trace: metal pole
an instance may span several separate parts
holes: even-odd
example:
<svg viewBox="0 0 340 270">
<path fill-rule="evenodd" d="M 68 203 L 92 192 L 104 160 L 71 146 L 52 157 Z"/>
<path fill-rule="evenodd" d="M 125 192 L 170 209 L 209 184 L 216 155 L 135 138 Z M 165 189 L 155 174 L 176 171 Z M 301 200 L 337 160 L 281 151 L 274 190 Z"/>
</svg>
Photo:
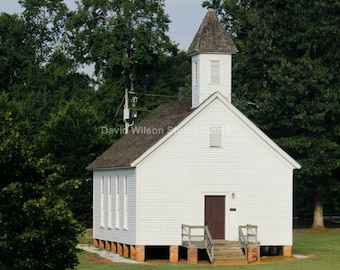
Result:
<svg viewBox="0 0 340 270">
<path fill-rule="evenodd" d="M 128 100 L 128 89 L 125 89 L 125 100 L 124 107 L 123 118 L 125 119 L 123 119 L 125 123 L 125 128 L 124 130 L 126 135 L 128 133 L 129 125 L 129 120 L 130 116 L 129 113 L 130 115 Z"/>
</svg>

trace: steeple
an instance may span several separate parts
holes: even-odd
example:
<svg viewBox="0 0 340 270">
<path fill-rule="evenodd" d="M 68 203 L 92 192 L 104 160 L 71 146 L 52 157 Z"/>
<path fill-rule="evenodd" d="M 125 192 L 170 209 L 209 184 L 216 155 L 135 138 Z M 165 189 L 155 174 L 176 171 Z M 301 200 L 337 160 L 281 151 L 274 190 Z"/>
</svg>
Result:
<svg viewBox="0 0 340 270">
<path fill-rule="evenodd" d="M 217 91 L 221 92 L 230 102 L 231 100 L 231 55 L 236 53 L 238 51 L 229 35 L 220 22 L 217 16 L 213 10 L 209 10 L 206 15 L 195 36 L 188 50 L 188 54 L 192 59 L 192 105 L 194 108 L 199 106 L 202 102 L 212 94 Z"/>
<path fill-rule="evenodd" d="M 191 55 L 199 53 L 227 53 L 234 54 L 238 51 L 232 40 L 219 20 L 216 14 L 213 10 L 209 10 L 200 26 L 198 31 L 195 36 L 188 50 L 188 55 Z"/>
</svg>

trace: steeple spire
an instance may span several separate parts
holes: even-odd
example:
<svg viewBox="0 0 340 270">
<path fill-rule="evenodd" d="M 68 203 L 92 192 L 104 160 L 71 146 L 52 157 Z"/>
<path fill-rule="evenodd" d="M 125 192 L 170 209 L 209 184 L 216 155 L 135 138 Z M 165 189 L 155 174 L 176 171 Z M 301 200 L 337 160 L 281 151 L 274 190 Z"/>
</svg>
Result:
<svg viewBox="0 0 340 270">
<path fill-rule="evenodd" d="M 231 94 L 232 54 L 234 54 L 238 51 L 229 35 L 226 31 L 213 10 L 209 10 L 206 15 L 188 50 L 188 55 L 191 56 L 192 64 L 192 107 L 195 108 L 197 107 L 214 93 L 218 91 L 228 100 L 231 101 Z"/>
<path fill-rule="evenodd" d="M 209 10 L 200 26 L 198 31 L 195 36 L 188 50 L 188 55 L 199 53 L 227 53 L 234 54 L 238 51 L 232 40 L 220 22 L 216 14 L 213 10 Z"/>
</svg>

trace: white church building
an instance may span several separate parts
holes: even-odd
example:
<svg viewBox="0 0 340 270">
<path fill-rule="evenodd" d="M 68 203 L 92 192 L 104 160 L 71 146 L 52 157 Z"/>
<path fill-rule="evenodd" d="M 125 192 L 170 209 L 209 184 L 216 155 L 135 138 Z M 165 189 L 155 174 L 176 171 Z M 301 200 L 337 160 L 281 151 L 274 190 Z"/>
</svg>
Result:
<svg viewBox="0 0 340 270">
<path fill-rule="evenodd" d="M 188 51 L 192 61 L 192 99 L 173 102 L 159 106 L 141 121 L 133 131 L 125 135 L 90 164 L 86 169 L 93 170 L 93 238 L 96 245 L 139 261 L 145 261 L 151 253 L 158 249 L 166 252 L 171 263 L 184 259 L 195 265 L 204 251 L 211 262 L 231 260 L 241 260 L 250 261 L 259 259 L 259 255 L 269 250 L 285 256 L 292 256 L 293 170 L 301 168 L 299 164 L 276 144 L 232 104 L 231 93 L 232 55 L 237 53 L 237 48 L 213 11 L 208 11 Z"/>
</svg>

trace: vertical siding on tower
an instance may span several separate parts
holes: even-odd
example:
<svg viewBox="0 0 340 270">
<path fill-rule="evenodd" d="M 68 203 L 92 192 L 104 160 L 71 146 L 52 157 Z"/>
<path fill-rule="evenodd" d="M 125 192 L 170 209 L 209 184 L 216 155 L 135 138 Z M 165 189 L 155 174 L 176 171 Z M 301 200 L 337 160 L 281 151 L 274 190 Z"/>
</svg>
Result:
<svg viewBox="0 0 340 270">
<path fill-rule="evenodd" d="M 197 107 L 214 93 L 218 91 L 229 101 L 231 101 L 231 70 L 232 60 L 231 55 L 225 54 L 198 54 L 192 57 L 192 64 L 193 66 L 192 71 L 196 73 L 194 75 L 193 73 L 192 92 L 193 108 Z M 220 83 L 211 83 L 211 61 L 219 61 L 220 73 Z M 195 77 L 197 73 L 198 79 L 198 84 L 195 83 Z M 196 72 L 194 66 L 197 62 L 198 72 Z"/>
</svg>

